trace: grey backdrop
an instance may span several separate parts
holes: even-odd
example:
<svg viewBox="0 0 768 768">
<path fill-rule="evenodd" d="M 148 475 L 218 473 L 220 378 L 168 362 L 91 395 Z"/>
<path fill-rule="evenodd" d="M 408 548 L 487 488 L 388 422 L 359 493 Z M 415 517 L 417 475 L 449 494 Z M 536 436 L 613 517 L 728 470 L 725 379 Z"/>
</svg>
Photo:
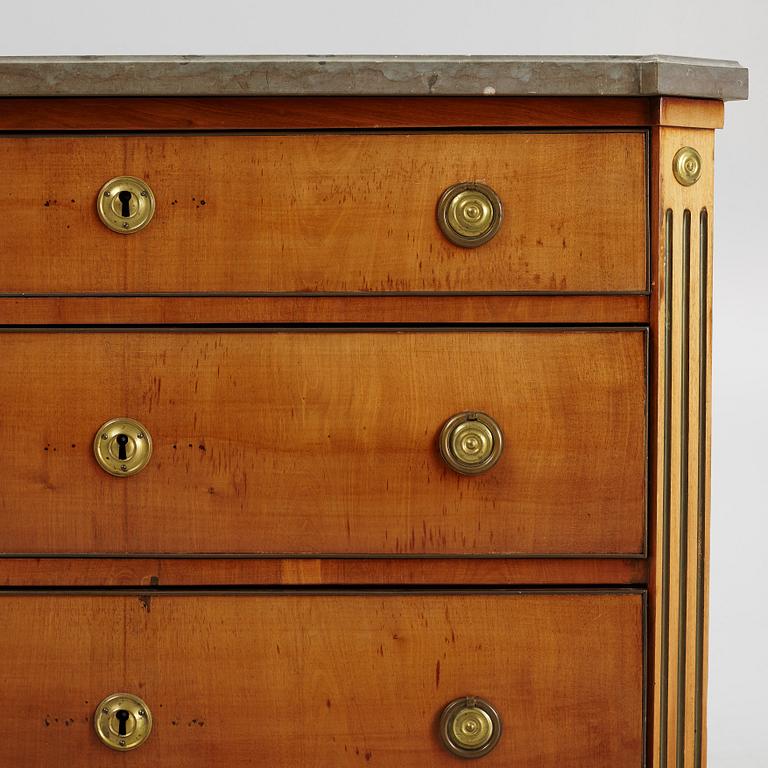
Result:
<svg viewBox="0 0 768 768">
<path fill-rule="evenodd" d="M 387 53 L 482 54 L 667 54 L 736 59 L 750 68 L 751 101 L 727 106 L 725 131 L 718 134 L 715 225 L 712 525 L 709 721 L 710 768 L 746 768 L 768 764 L 768 728 L 763 710 L 768 681 L 766 654 L 768 611 L 763 594 L 768 581 L 766 503 L 768 484 L 766 455 L 768 359 L 764 353 L 768 329 L 768 306 L 764 299 L 768 276 L 765 241 L 759 233 L 768 209 L 760 193 L 768 168 L 768 148 L 765 143 L 768 9 L 767 0 L 677 0 L 601 0 L 520 2 L 492 0 L 395 0 L 373 4 L 360 0 L 266 3 L 225 0 L 152 0 L 108 3 L 79 0 L 41 0 L 35 3 L 6 2 L 0 16 L 0 55 L 105 54 Z"/>
</svg>

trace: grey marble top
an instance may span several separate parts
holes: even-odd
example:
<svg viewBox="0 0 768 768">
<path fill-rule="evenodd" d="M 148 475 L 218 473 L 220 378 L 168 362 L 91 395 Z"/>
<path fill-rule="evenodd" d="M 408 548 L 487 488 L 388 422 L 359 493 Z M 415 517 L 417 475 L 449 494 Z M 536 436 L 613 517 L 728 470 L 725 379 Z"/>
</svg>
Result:
<svg viewBox="0 0 768 768">
<path fill-rule="evenodd" d="M 520 96 L 679 96 L 732 100 L 748 98 L 748 72 L 738 62 L 653 55 L 640 57 L 622 56 L 226 56 L 0 57 L 0 97 L 43 96 L 201 96 L 320 95 L 443 96 L 491 95 Z"/>
</svg>

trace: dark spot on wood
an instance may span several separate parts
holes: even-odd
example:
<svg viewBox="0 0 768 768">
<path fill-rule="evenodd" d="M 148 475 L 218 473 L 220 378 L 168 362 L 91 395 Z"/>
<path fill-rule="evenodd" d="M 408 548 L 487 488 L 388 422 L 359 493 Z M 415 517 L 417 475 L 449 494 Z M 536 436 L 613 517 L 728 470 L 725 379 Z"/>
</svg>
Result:
<svg viewBox="0 0 768 768">
<path fill-rule="evenodd" d="M 147 613 L 151 612 L 151 604 L 152 596 L 148 594 L 144 595 L 139 595 L 138 598 L 139 602 Z"/>
<path fill-rule="evenodd" d="M 206 451 L 206 447 L 205 444 L 199 444 L 198 448 L 202 451 Z"/>
<path fill-rule="evenodd" d="M 326 706 L 329 710 L 331 708 L 332 704 L 331 700 L 329 699 L 327 699 L 326 702 Z"/>
<path fill-rule="evenodd" d="M 372 756 L 372 753 L 370 752 L 366 752 L 365 755 L 365 759 L 366 761 L 370 761 Z"/>
<path fill-rule="evenodd" d="M 436 689 L 439 688 L 440 680 L 440 661 L 438 660 L 437 659 L 435 673 Z"/>
<path fill-rule="evenodd" d="M 154 575 L 150 577 L 150 585 L 153 586 L 157 586 L 159 583 L 159 577 L 156 575 Z"/>
<path fill-rule="evenodd" d="M 202 199 L 200 201 L 200 205 L 202 206 L 206 205 L 206 200 Z"/>
</svg>

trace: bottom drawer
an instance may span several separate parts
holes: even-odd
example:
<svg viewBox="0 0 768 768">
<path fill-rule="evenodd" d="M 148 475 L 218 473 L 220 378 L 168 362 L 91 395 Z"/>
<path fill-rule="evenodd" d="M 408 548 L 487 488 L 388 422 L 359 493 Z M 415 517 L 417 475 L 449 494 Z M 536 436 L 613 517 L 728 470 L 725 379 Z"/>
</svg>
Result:
<svg viewBox="0 0 768 768">
<path fill-rule="evenodd" d="M 460 763 L 442 744 L 441 714 L 448 703 L 465 696 L 480 697 L 498 713 L 501 724 L 464 702 L 442 726 L 460 748 L 500 731 L 498 742 L 482 759 L 482 766 L 556 768 L 641 768 L 644 749 L 644 593 L 640 591 L 305 592 L 297 591 L 199 593 L 3 593 L 0 597 L 3 716 L 0 720 L 0 765 L 18 768 L 50 766 L 202 767 L 268 765 L 272 768 L 370 766 L 446 766 Z M 145 702 L 153 721 L 145 742 L 122 756 L 100 742 L 93 721 L 103 699 L 116 691 L 135 694 Z M 122 733 L 133 734 L 136 721 L 120 710 Z"/>
</svg>

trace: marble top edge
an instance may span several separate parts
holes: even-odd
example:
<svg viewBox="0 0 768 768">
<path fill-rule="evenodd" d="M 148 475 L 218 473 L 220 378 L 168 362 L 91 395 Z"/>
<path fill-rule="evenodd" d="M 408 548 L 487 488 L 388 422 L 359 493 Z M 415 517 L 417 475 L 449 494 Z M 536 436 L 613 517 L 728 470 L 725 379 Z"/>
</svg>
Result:
<svg viewBox="0 0 768 768">
<path fill-rule="evenodd" d="M 729 100 L 748 98 L 748 72 L 737 61 L 657 55 L 635 56 L 356 55 L 208 56 L 204 55 L 164 56 L 90 56 L 0 57 L 0 97 L 101 96 L 370 95 L 603 96 L 675 96 Z"/>
<path fill-rule="evenodd" d="M 639 64 L 650 62 L 666 62 L 713 66 L 741 67 L 738 61 L 654 54 L 641 56 L 627 55 L 600 55 L 590 56 L 568 55 L 542 55 L 538 56 L 473 54 L 460 55 L 404 54 L 379 55 L 367 54 L 247 55 L 208 55 L 189 54 L 185 55 L 122 55 L 0 56 L 0 62 L 43 63 L 112 62 L 184 62 L 188 61 L 205 62 L 279 62 L 314 63 L 322 61 L 347 62 L 390 62 L 394 61 L 443 62 L 461 63 L 471 61 L 524 62 L 534 63 L 539 62 L 589 63 L 620 62 Z"/>
</svg>

